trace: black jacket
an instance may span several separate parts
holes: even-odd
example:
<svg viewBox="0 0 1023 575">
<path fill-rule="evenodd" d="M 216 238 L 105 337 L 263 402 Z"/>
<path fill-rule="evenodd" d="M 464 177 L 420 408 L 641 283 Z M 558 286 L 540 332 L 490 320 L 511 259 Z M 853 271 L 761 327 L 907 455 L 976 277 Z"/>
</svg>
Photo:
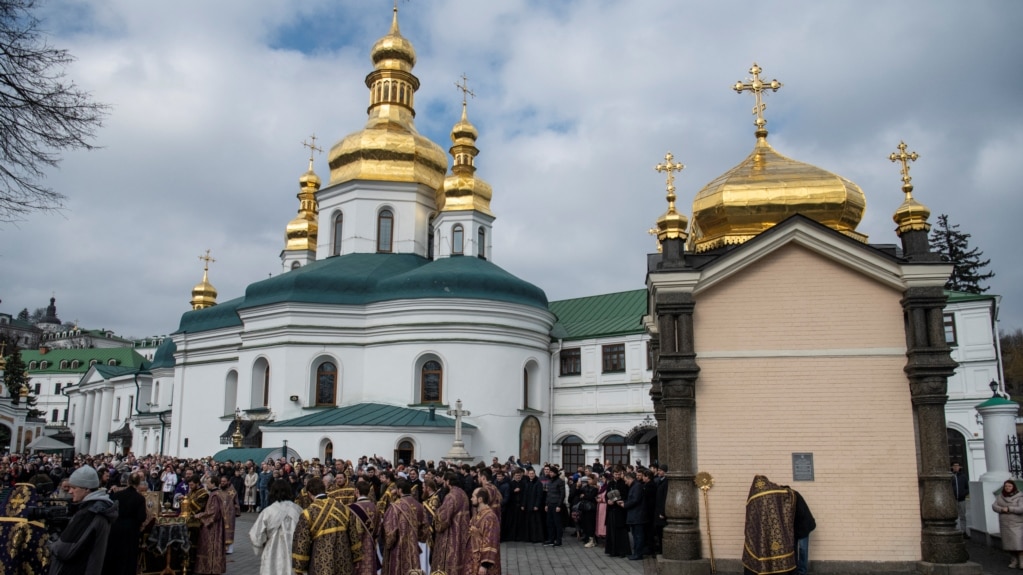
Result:
<svg viewBox="0 0 1023 575">
<path fill-rule="evenodd" d="M 110 500 L 104 490 L 91 492 L 83 501 L 58 539 L 50 543 L 51 554 L 49 575 L 99 575 L 102 570 L 111 525 L 117 516 L 117 504 Z"/>
<path fill-rule="evenodd" d="M 564 480 L 559 476 L 551 479 L 547 485 L 547 491 L 545 503 L 548 507 L 560 507 L 564 506 L 566 493 Z"/>
<path fill-rule="evenodd" d="M 646 520 L 646 510 L 643 503 L 643 483 L 637 480 L 634 480 L 624 501 L 624 507 L 626 511 L 626 525 L 642 525 Z"/>
</svg>

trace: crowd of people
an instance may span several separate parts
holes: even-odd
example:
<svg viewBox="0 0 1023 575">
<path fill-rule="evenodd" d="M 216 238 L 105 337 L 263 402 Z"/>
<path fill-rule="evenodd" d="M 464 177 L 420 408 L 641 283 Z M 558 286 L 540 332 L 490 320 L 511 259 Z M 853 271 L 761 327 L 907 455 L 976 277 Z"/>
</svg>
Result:
<svg viewBox="0 0 1023 575">
<path fill-rule="evenodd" d="M 347 460 L 218 461 L 154 456 L 79 456 L 63 462 L 59 455 L 40 454 L 29 457 L 7 456 L 0 460 L 0 488 L 31 483 L 39 495 L 68 500 L 79 510 L 52 546 L 49 573 L 136 574 L 144 530 L 162 513 L 180 514 L 199 530 L 189 571 L 200 575 L 226 573 L 226 556 L 233 553 L 236 519 L 244 512 L 259 513 L 248 536 L 261 557 L 262 573 L 361 574 L 405 575 L 410 571 L 501 575 L 500 542 L 512 540 L 561 547 L 566 526 L 573 526 L 578 544 L 593 548 L 602 539 L 605 554 L 636 559 L 658 552 L 666 491 L 663 466 L 637 467 L 597 462 L 567 474 L 555 465 L 536 466 L 514 459 L 473 465 L 443 461 L 391 462 L 376 456 Z"/>
</svg>

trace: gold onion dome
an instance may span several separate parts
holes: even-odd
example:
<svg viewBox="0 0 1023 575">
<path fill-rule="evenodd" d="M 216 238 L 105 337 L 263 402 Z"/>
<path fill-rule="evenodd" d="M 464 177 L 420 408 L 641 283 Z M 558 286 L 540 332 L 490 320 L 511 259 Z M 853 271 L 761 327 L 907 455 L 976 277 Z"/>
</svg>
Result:
<svg viewBox="0 0 1023 575">
<path fill-rule="evenodd" d="M 321 183 L 320 179 L 313 170 L 313 161 L 311 157 L 308 171 L 299 178 L 300 190 L 297 196 L 300 202 L 298 215 L 287 224 L 286 231 L 286 251 L 315 251 L 318 234 L 318 206 L 314 194 L 320 189 Z"/>
<path fill-rule="evenodd" d="M 462 115 L 460 121 L 454 125 L 450 136 L 453 144 L 449 151 L 453 158 L 452 173 L 445 178 L 437 200 L 438 208 L 442 211 L 474 210 L 491 216 L 490 203 L 492 196 L 492 186 L 476 176 L 474 161 L 479 152 L 475 144 L 479 133 L 474 125 L 467 119 L 467 103 L 463 101 Z"/>
<path fill-rule="evenodd" d="M 191 305 L 193 310 L 197 310 L 217 305 L 216 304 L 217 291 L 208 279 L 208 266 L 210 262 L 215 261 L 209 254 L 209 249 L 204 256 L 199 256 L 199 259 L 205 261 L 203 277 L 201 282 L 195 285 L 192 291 Z"/>
<path fill-rule="evenodd" d="M 419 79 L 411 73 L 416 60 L 415 50 L 410 42 L 399 33 L 397 8 L 395 8 L 390 32 L 376 42 L 370 52 L 374 70 L 366 76 L 365 83 L 370 91 L 370 103 L 367 122 L 363 130 L 350 134 L 333 146 L 328 155 L 330 170 L 330 185 L 356 180 L 395 181 L 421 183 L 436 191 L 442 185 L 447 167 L 447 159 L 442 148 L 417 132 L 414 123 L 414 93 L 419 89 Z"/>
<path fill-rule="evenodd" d="M 749 84 L 738 83 L 733 87 L 737 92 L 752 91 L 756 97 L 756 144 L 752 153 L 740 163 L 703 187 L 693 200 L 693 227 L 690 239 L 690 250 L 701 252 L 725 246 L 741 244 L 795 214 L 801 214 L 850 237 L 866 243 L 867 236 L 855 231 L 864 214 L 866 203 L 862 190 L 853 182 L 823 169 L 791 159 L 776 152 L 767 141 L 766 121 L 761 114 L 765 108 L 760 99 L 762 90 L 781 88 L 776 79 L 768 83 L 759 79 L 760 68 L 755 64 L 750 70 L 754 77 Z"/>
<path fill-rule="evenodd" d="M 668 208 L 666 212 L 660 216 L 656 222 L 656 228 L 650 232 L 656 234 L 659 244 L 667 239 L 686 239 L 687 235 L 686 229 L 688 225 L 688 220 L 685 215 L 677 212 L 675 204 L 676 198 L 674 182 L 674 173 L 682 171 L 685 167 L 682 163 L 672 161 L 675 157 L 669 151 L 665 156 L 665 163 L 656 165 L 655 170 L 659 172 L 667 172 L 666 185 Z"/>
<path fill-rule="evenodd" d="M 914 187 L 911 183 L 912 179 L 909 175 L 909 161 L 914 161 L 920 157 L 916 152 L 906 153 L 907 146 L 903 141 L 897 147 L 899 151 L 890 155 L 889 159 L 893 162 L 901 162 L 902 184 L 902 190 L 905 194 L 904 201 L 893 215 L 893 219 L 898 226 L 896 231 L 899 236 L 908 231 L 929 231 L 931 226 L 928 221 L 931 212 L 928 208 L 913 198 L 912 193 Z"/>
</svg>

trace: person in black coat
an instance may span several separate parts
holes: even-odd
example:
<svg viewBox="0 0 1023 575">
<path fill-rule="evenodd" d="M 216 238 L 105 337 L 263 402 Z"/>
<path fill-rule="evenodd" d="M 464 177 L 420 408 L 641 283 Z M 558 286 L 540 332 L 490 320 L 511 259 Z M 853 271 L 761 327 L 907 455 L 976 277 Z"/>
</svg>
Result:
<svg viewBox="0 0 1023 575">
<path fill-rule="evenodd" d="M 623 477 L 624 469 L 620 466 L 615 466 L 613 476 L 608 486 L 605 496 L 607 502 L 605 520 L 606 531 L 605 548 L 605 553 L 614 557 L 626 557 L 631 555 L 631 548 L 626 520 L 626 512 L 623 506 L 619 503 L 623 497 L 628 496 L 629 488 Z"/>
<path fill-rule="evenodd" d="M 657 487 L 655 480 L 655 473 L 653 469 L 642 469 L 637 474 L 637 479 L 643 483 L 644 528 L 644 549 L 641 550 L 641 555 L 655 555 L 655 528 L 654 521 L 656 517 Z"/>
<path fill-rule="evenodd" d="M 618 504 L 626 510 L 626 521 L 632 536 L 632 542 L 633 554 L 627 557 L 631 560 L 641 560 L 645 544 L 644 537 L 646 518 L 646 511 L 643 501 L 643 494 L 644 490 L 643 483 L 637 480 L 636 472 L 626 472 L 625 477 L 626 484 L 630 487 L 627 498 Z"/>
<path fill-rule="evenodd" d="M 110 499 L 117 504 L 117 517 L 112 524 L 107 542 L 106 553 L 102 571 L 103 575 L 135 575 L 138 567 L 138 556 L 142 524 L 147 520 L 146 500 L 137 490 L 143 479 L 141 472 L 135 472 L 128 475 L 121 476 L 126 480 L 127 486 L 110 494 Z"/>
<path fill-rule="evenodd" d="M 544 502 L 545 494 L 543 486 L 536 474 L 534 469 L 530 467 L 527 471 L 527 476 L 524 482 L 523 510 L 525 514 L 527 539 L 530 543 L 540 543 L 546 541 L 546 514 L 544 510 Z"/>
<path fill-rule="evenodd" d="M 664 528 L 667 524 L 666 513 L 666 506 L 668 486 L 666 475 L 668 470 L 666 464 L 660 463 L 658 467 L 657 479 L 655 481 L 657 487 L 656 496 L 656 501 L 654 517 L 655 535 L 654 548 L 655 552 L 659 554 L 663 552 L 663 532 Z"/>
<path fill-rule="evenodd" d="M 579 513 L 579 528 L 585 543 L 585 547 L 590 548 L 596 546 L 596 539 L 595 535 L 596 525 L 597 501 L 598 488 L 591 482 L 590 478 L 584 476 L 579 479 L 580 484 L 577 490 L 577 502 Z"/>
</svg>

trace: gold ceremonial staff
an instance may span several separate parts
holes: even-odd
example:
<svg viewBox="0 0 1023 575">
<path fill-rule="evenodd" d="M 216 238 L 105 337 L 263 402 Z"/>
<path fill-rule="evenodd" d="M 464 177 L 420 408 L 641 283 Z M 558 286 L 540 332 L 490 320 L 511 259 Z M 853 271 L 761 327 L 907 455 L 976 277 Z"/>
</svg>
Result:
<svg viewBox="0 0 1023 575">
<path fill-rule="evenodd" d="M 698 472 L 694 478 L 694 482 L 703 493 L 706 512 L 706 525 L 708 541 L 710 553 L 710 559 L 711 573 L 716 573 L 716 568 L 713 550 L 713 545 L 710 526 L 709 513 L 709 504 L 708 491 L 713 485 L 713 478 L 708 472 Z"/>
</svg>

